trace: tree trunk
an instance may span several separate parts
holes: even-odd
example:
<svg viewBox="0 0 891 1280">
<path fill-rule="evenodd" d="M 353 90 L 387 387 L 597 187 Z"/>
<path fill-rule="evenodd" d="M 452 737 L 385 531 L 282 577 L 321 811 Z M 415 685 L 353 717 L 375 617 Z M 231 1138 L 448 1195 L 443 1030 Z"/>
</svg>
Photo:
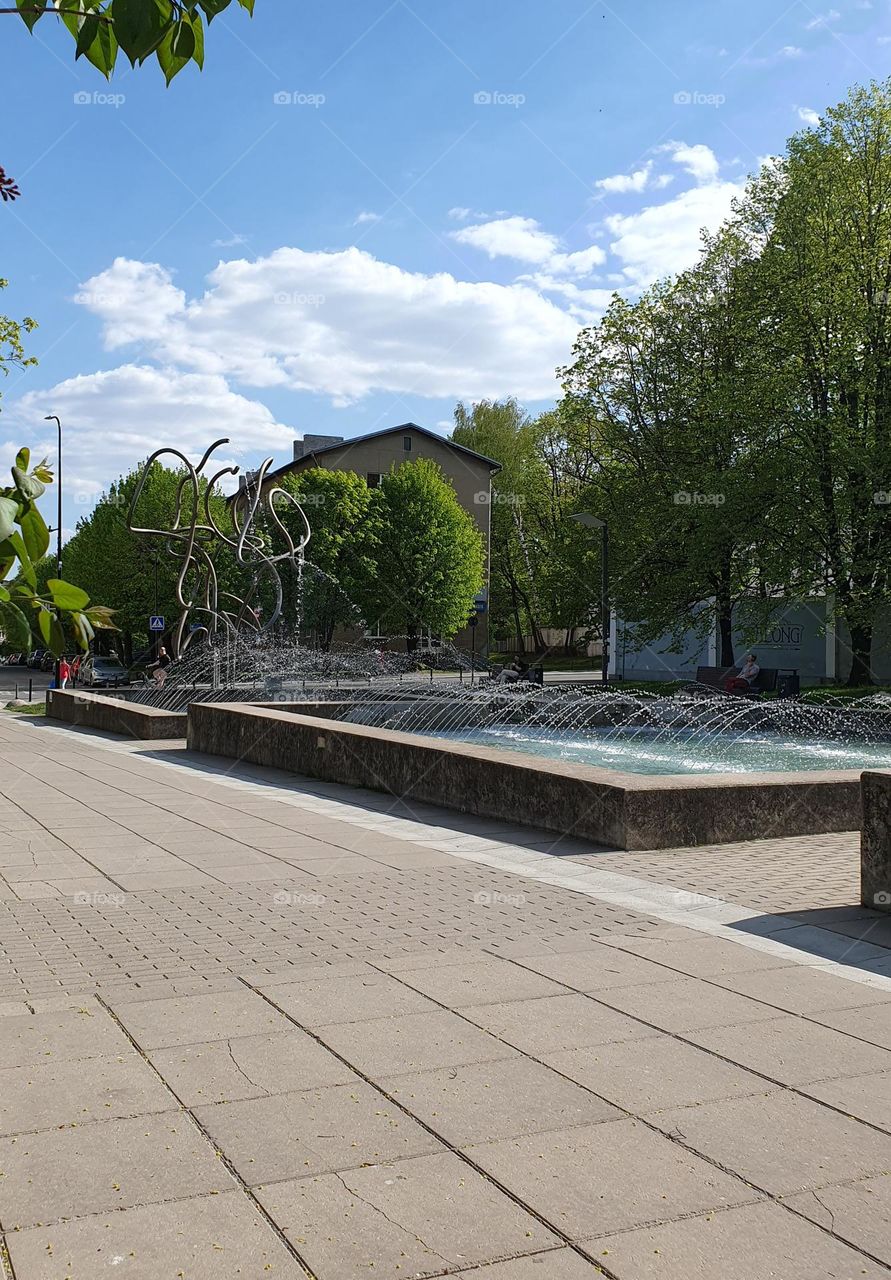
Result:
<svg viewBox="0 0 891 1280">
<path fill-rule="evenodd" d="M 408 653 L 412 653 L 418 648 L 418 626 L 417 622 L 410 622 L 407 627 L 406 648 Z"/>
<path fill-rule="evenodd" d="M 851 670 L 847 680 L 847 687 L 854 687 L 874 684 L 874 679 L 871 667 L 872 626 L 861 624 L 850 628 L 851 640 L 852 662 Z"/>
<path fill-rule="evenodd" d="M 732 613 L 730 609 L 721 608 L 718 619 L 719 626 L 720 650 L 719 665 L 723 667 L 731 667 L 735 665 L 735 661 L 732 628 Z"/>
</svg>

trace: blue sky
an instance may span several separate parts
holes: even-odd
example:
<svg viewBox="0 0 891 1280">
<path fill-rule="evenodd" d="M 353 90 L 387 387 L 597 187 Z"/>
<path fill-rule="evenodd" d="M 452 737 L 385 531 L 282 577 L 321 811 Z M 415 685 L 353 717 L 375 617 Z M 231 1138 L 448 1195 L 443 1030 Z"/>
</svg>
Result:
<svg viewBox="0 0 891 1280">
<path fill-rule="evenodd" d="M 59 413 L 68 437 L 66 526 L 88 511 L 106 485 L 160 443 L 174 443 L 195 456 L 216 436 L 232 436 L 231 459 L 248 466 L 270 453 L 280 462 L 303 431 L 352 435 L 409 420 L 446 431 L 456 401 L 514 394 L 533 411 L 556 398 L 555 366 L 568 361 L 577 329 L 596 320 L 614 289 L 629 294 L 695 259 L 700 225 L 717 226 L 746 175 L 855 83 L 886 76 L 891 51 L 889 0 L 836 0 L 836 4 L 641 0 L 588 4 L 583 0 L 438 0 L 257 0 L 254 20 L 234 5 L 210 28 L 205 73 L 190 65 L 167 90 L 154 64 L 134 73 L 123 61 L 109 85 L 84 62 L 74 67 L 71 40 L 46 18 L 31 38 L 16 17 L 1 18 L 0 65 L 9 103 L 1 163 L 21 183 L 22 200 L 4 207 L 4 311 L 40 321 L 30 346 L 40 366 L 7 379 L 0 422 L 0 463 L 25 439 L 55 450 L 42 415 Z"/>
</svg>

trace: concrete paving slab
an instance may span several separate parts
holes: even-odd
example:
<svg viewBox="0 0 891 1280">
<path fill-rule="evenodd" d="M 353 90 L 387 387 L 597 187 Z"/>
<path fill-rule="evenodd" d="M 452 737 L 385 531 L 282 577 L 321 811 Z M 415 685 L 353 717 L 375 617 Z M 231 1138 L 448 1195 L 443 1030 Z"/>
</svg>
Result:
<svg viewBox="0 0 891 1280">
<path fill-rule="evenodd" d="M 885 1129 L 891 1132 L 891 1071 L 874 1074 L 860 1075 L 802 1085 L 802 1091 L 814 1098 L 842 1111 Z"/>
<path fill-rule="evenodd" d="M 769 1006 L 723 990 L 697 978 L 682 978 L 672 982 L 663 982 L 617 988 L 603 993 L 603 999 L 610 1005 L 666 1031 L 684 1033 L 700 1028 L 766 1020 L 776 1015 Z"/>
<path fill-rule="evenodd" d="M 260 1035 L 290 1030 L 290 1024 L 259 995 L 254 992 L 244 990 L 189 996 L 164 1000 L 118 1002 L 113 1006 L 122 1023 L 144 1050 L 217 1040 L 227 1040 L 243 1036 Z"/>
<path fill-rule="evenodd" d="M 625 1040 L 640 1040 L 658 1033 L 620 1012 L 616 1012 L 582 995 L 567 994 L 539 999 L 478 1006 L 465 1011 L 469 1019 L 523 1052 L 536 1056 L 561 1050 Z"/>
<path fill-rule="evenodd" d="M 455 1273 L 470 1280 L 591 1280 L 603 1274 L 581 1256 L 570 1249 L 565 1248 L 481 1267 Z"/>
<path fill-rule="evenodd" d="M 788 967 L 791 961 L 745 945 L 718 938 L 704 937 L 687 928 L 663 933 L 656 937 L 617 937 L 604 939 L 604 945 L 617 947 L 692 976 L 712 978 L 722 974 Z"/>
<path fill-rule="evenodd" d="M 97 1276 L 108 1274 L 128 1280 L 167 1280 L 176 1277 L 201 1280 L 306 1280 L 306 1272 L 285 1247 L 265 1218 L 241 1191 L 227 1191 L 217 1195 L 138 1207 L 9 1234 L 8 1245 L 17 1276 L 30 1280 L 97 1280 Z"/>
<path fill-rule="evenodd" d="M 378 1084 L 454 1146 L 621 1118 L 621 1113 L 578 1086 L 529 1059 L 517 1056 L 509 1059 L 440 1069 L 428 1072 L 383 1077 Z"/>
<path fill-rule="evenodd" d="M 550 1066 L 619 1106 L 638 1115 L 663 1109 L 765 1092 L 770 1086 L 757 1076 L 667 1035 L 659 1035 L 642 1042 L 635 1041 L 586 1047 L 542 1056 Z"/>
<path fill-rule="evenodd" d="M 824 1010 L 856 1008 L 889 1003 L 888 991 L 871 989 L 862 983 L 851 981 L 804 966 L 790 966 L 779 970 L 757 971 L 716 977 L 721 986 L 736 993 L 765 1002 L 795 1014 L 812 1014 Z"/>
<path fill-rule="evenodd" d="M 257 1193 L 262 1204 L 303 1254 L 319 1280 L 362 1280 L 369 1275 L 416 1276 L 436 1274 L 558 1244 L 558 1238 L 452 1153 L 448 1152 L 262 1188 Z"/>
<path fill-rule="evenodd" d="M 891 1169 L 891 1137 L 788 1091 L 778 1090 L 773 1093 L 667 1111 L 650 1116 L 651 1122 L 683 1143 L 773 1194 L 783 1195 L 884 1172 Z"/>
<path fill-rule="evenodd" d="M 403 981 L 439 1002 L 453 1008 L 536 998 L 542 996 L 562 994 L 563 988 L 546 978 L 500 958 L 490 958 L 483 961 L 401 972 Z"/>
<path fill-rule="evenodd" d="M 232 1189 L 236 1184 L 194 1124 L 180 1112 L 173 1112 L 30 1134 L 20 1138 L 0 1138 L 0 1171 L 3 1175 L 2 1226 L 4 1230 L 43 1224 L 56 1219 L 75 1217 L 150 1203 Z"/>
<path fill-rule="evenodd" d="M 689 1038 L 706 1048 L 785 1084 L 799 1085 L 815 1080 L 891 1069 L 891 1053 L 877 1046 L 863 1043 L 845 1034 L 792 1015 L 781 1015 L 773 1020 L 734 1027 L 707 1028 L 690 1032 Z"/>
<path fill-rule="evenodd" d="M 17 1018 L 3 1024 L 3 1034 L 0 1038 L 0 1068 L 23 1066 L 30 1064 L 132 1053 L 132 1046 L 111 1017 L 96 1004 L 91 1008 L 85 1006 L 83 1012 L 42 1013 L 26 1018 Z"/>
<path fill-rule="evenodd" d="M 594 944 L 587 950 L 561 954 L 525 957 L 521 960 L 523 966 L 583 992 L 590 992 L 618 987 L 677 980 L 679 975 L 671 969 L 647 959 L 623 952 L 614 947 Z"/>
<path fill-rule="evenodd" d="M 194 1112 L 249 1186 L 365 1165 L 439 1151 L 440 1143 L 368 1085 L 360 1083 L 195 1108 Z"/>
<path fill-rule="evenodd" d="M 573 1239 L 578 1240 L 758 1199 L 745 1185 L 632 1119 L 588 1126 L 465 1148 L 470 1157 L 526 1203 L 530 1204 Z"/>
<path fill-rule="evenodd" d="M 0 1070 L 0 1134 L 6 1135 L 72 1124 L 82 1125 L 89 1122 L 167 1111 L 173 1105 L 169 1092 L 148 1065 L 132 1049 L 125 1055 L 61 1061 Z"/>
<path fill-rule="evenodd" d="M 784 1202 L 822 1227 L 891 1266 L 891 1235 L 887 1226 L 891 1220 L 891 1178 L 886 1176 L 827 1187 L 787 1198 Z"/>
<path fill-rule="evenodd" d="M 344 1024 L 323 1027 L 320 1032 L 323 1041 L 368 1075 L 381 1075 L 459 1065 L 513 1056 L 513 1050 L 451 1012 L 439 1011 L 376 1020 L 359 1024 Z"/>
<path fill-rule="evenodd" d="M 279 1034 L 246 1037 L 150 1051 L 148 1057 L 180 1099 L 188 1106 L 239 1100 L 351 1082 L 358 1077 L 304 1032 L 292 1028 Z"/>
<path fill-rule="evenodd" d="M 891 1050 L 891 1001 L 866 1008 L 829 1012 L 823 1011 L 814 1015 L 815 1019 L 825 1025 L 836 1028 L 860 1039 Z"/>
<path fill-rule="evenodd" d="M 624 1280 L 735 1280 L 772 1277 L 783 1280 L 878 1280 L 887 1272 L 858 1253 L 774 1204 L 752 1205 L 603 1238 L 590 1246 L 605 1266 Z"/>
<path fill-rule="evenodd" d="M 394 978 L 371 970 L 366 974 L 324 978 L 318 981 L 304 980 L 291 984 L 273 984 L 267 992 L 277 1005 L 303 1025 L 318 1026 L 329 1024 L 359 1022 L 378 1018 L 433 1011 L 435 1007 L 430 1001 Z M 260 990 L 265 990 L 265 984 L 261 981 L 256 984 Z"/>
</svg>

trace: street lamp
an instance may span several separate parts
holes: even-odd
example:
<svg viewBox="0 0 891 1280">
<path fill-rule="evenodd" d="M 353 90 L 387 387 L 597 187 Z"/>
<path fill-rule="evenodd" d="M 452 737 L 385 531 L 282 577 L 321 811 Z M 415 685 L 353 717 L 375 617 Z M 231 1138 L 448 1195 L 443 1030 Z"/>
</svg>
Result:
<svg viewBox="0 0 891 1280">
<path fill-rule="evenodd" d="M 602 668 L 601 677 L 603 684 L 608 682 L 610 630 L 608 547 L 608 523 L 588 512 L 579 512 L 568 517 L 589 529 L 600 528 L 602 537 L 601 552 L 601 619 L 602 641 Z"/>
</svg>

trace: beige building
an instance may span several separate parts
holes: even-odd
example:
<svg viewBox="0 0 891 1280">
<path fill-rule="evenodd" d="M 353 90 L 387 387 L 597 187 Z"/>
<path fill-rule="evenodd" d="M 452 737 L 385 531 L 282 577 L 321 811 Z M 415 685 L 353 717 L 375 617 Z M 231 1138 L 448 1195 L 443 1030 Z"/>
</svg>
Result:
<svg viewBox="0 0 891 1280">
<path fill-rule="evenodd" d="M 392 466 L 423 458 L 436 462 L 455 490 L 460 503 L 472 517 L 483 536 L 485 559 L 485 582 L 480 602 L 483 607 L 476 630 L 475 644 L 478 653 L 485 654 L 488 647 L 487 605 L 490 556 L 490 525 L 492 478 L 500 469 L 499 463 L 442 437 L 414 423 L 408 423 L 346 440 L 337 436 L 308 435 L 294 443 L 294 459 L 266 476 L 269 481 L 286 473 L 321 467 L 332 470 L 352 471 L 364 477 L 370 486 L 375 487 Z M 459 647 L 469 649 L 474 646 L 473 628 L 467 627 L 457 634 L 456 641 Z"/>
</svg>

